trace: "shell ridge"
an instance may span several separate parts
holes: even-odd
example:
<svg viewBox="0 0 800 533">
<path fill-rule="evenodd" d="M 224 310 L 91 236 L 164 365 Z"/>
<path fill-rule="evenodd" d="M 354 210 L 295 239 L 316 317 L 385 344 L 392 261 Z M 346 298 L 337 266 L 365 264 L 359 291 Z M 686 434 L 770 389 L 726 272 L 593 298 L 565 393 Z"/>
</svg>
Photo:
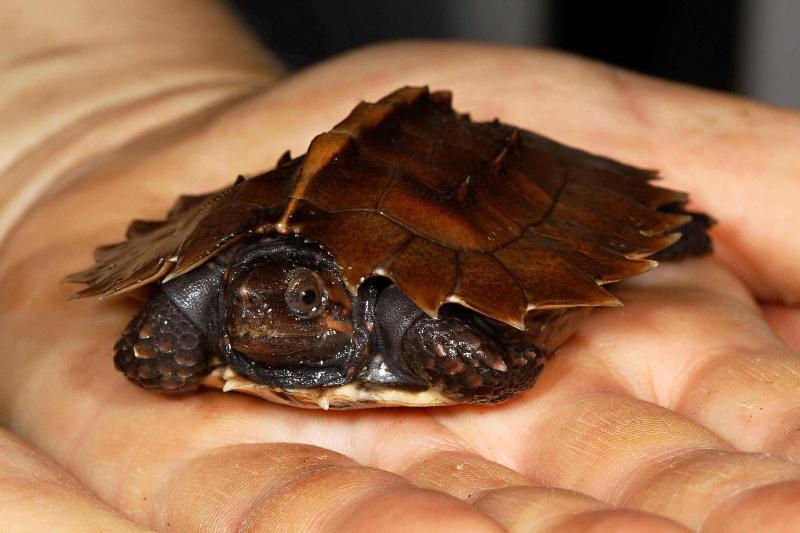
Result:
<svg viewBox="0 0 800 533">
<path fill-rule="evenodd" d="M 527 293 L 519 280 L 500 259 L 495 256 L 493 252 L 486 255 L 488 255 L 501 267 L 514 282 L 518 289 L 524 301 L 524 310 L 521 317 L 517 320 L 524 325 L 525 318 L 530 308 L 531 303 Z"/>
<path fill-rule="evenodd" d="M 277 225 L 281 229 L 289 226 L 292 214 L 296 211 L 298 201 L 305 199 L 305 195 L 321 172 L 339 157 L 343 157 L 346 151 L 353 148 L 356 142 L 354 138 L 345 132 L 333 132 L 329 131 L 318 135 L 313 139 L 305 156 L 297 171 L 296 177 L 292 185 L 292 189 L 289 196 L 289 201 L 284 213 Z"/>
<path fill-rule="evenodd" d="M 590 262 L 594 261 L 597 265 L 602 265 L 599 261 L 587 253 L 587 251 L 577 246 L 570 248 L 560 243 L 552 237 L 545 235 L 532 235 L 526 231 L 524 238 L 538 245 L 546 245 L 554 252 L 560 256 L 567 262 L 575 266 L 588 275 L 599 285 L 617 281 L 646 272 L 654 267 L 654 261 L 645 259 L 637 259 L 629 258 L 614 251 L 605 249 L 583 239 L 577 234 L 572 233 L 578 240 L 589 246 L 593 246 L 607 253 L 619 263 L 628 265 L 631 269 L 635 268 L 640 272 L 630 273 L 621 266 L 614 267 L 620 274 L 613 276 L 589 273 L 569 258 L 570 253 L 580 255 Z"/>
<path fill-rule="evenodd" d="M 428 236 L 415 232 L 417 231 L 406 224 L 387 214 L 382 211 L 369 208 L 348 208 L 344 209 L 328 210 L 306 199 L 300 199 L 301 202 L 312 206 L 322 212 L 330 214 L 360 213 L 373 214 L 381 217 L 401 228 L 413 234 L 417 237 L 452 250 L 462 252 L 470 252 L 493 253 L 495 249 L 486 251 L 474 248 L 455 247 L 452 245 Z M 521 233 L 520 236 L 513 239 L 500 246 L 511 243 L 521 238 Z M 302 231 L 303 227 L 301 224 L 298 229 Z"/>
<path fill-rule="evenodd" d="M 386 182 L 376 198 L 374 209 L 379 212 L 383 215 L 381 209 L 381 205 L 385 196 L 387 192 L 397 180 L 399 178 L 400 174 L 399 170 L 395 167 L 391 167 L 391 174 L 390 179 Z"/>
<path fill-rule="evenodd" d="M 552 198 L 551 202 L 539 221 L 529 225 L 527 228 L 541 224 L 548 220 L 555 210 L 563 195 L 564 191 L 571 180 L 568 173 L 566 164 L 560 154 L 558 154 L 557 159 L 561 173 L 562 180 Z"/>
<path fill-rule="evenodd" d="M 492 254 L 479 251 L 470 250 L 458 252 L 458 273 L 456 288 L 444 299 L 448 303 L 454 303 L 518 328 L 524 328 L 524 319 L 527 303 L 526 294 L 521 288 L 519 283 Z M 476 289 L 480 291 L 488 291 L 492 294 L 485 298 L 475 298 L 471 297 Z M 500 300 L 505 305 L 504 309 L 495 306 Z M 508 291 L 516 289 L 516 298 Z M 466 286 L 467 278 L 471 278 L 470 286 Z M 493 267 L 497 271 L 489 275 Z M 502 300 L 497 299 L 499 294 L 502 294 Z"/>
<path fill-rule="evenodd" d="M 384 275 L 388 274 L 379 273 L 379 271 L 385 271 L 386 268 L 390 267 L 393 261 L 410 246 L 411 242 L 417 238 L 416 234 L 410 233 L 408 236 L 392 253 L 387 255 L 384 259 L 379 261 L 372 267 L 371 271 L 373 274 Z"/>
<path fill-rule="evenodd" d="M 605 185 L 601 184 L 589 183 L 585 181 L 572 181 L 580 187 L 601 191 L 608 196 L 618 199 L 623 199 L 632 203 L 640 209 L 640 213 L 651 217 L 652 223 L 657 225 L 652 229 L 638 229 L 639 232 L 648 237 L 657 236 L 666 233 L 691 221 L 691 216 L 687 215 L 680 215 L 672 213 L 661 212 L 642 203 L 621 191 L 613 189 Z M 616 222 L 611 216 L 607 215 L 607 211 L 603 211 L 607 220 Z M 586 191 L 581 191 L 576 194 L 585 195 Z"/>
<path fill-rule="evenodd" d="M 547 222 L 554 211 L 568 180 L 565 178 L 559 188 L 554 195 L 552 201 L 545 212 L 540 219 L 524 227 L 519 235 L 515 238 L 509 241 L 500 244 L 490 252 L 493 254 L 507 246 L 511 245 L 523 237 L 524 233 L 532 228 Z"/>
</svg>

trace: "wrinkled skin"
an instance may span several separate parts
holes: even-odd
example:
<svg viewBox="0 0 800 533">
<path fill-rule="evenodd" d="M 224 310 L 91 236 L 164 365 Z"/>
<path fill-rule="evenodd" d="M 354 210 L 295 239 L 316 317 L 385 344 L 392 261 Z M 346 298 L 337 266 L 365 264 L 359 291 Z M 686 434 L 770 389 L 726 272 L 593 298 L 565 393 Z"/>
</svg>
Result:
<svg viewBox="0 0 800 533">
<path fill-rule="evenodd" d="M 271 82 L 255 51 L 233 37 L 223 47 L 240 63 L 226 68 L 225 53 L 202 47 L 204 31 L 186 32 L 194 54 L 222 54 L 218 59 L 197 61 L 204 69 L 180 69 L 171 64 L 173 76 L 154 76 L 140 95 L 176 89 L 176 99 L 126 109 L 138 121 L 83 121 L 70 132 L 57 161 L 55 141 L 43 134 L 59 122 L 49 114 L 48 121 L 2 120 L 3 134 L 40 143 L 52 157 L 37 159 L 35 150 L 22 155 L 23 142 L 8 145 L 19 161 L 5 171 L 2 182 L 57 178 L 57 192 L 43 200 L 11 231 L 0 256 L 0 355 L 6 378 L 0 383 L 0 421 L 20 437 L 0 433 L 0 522 L 20 530 L 86 529 L 138 530 L 329 529 L 502 531 L 502 529 L 585 531 L 589 525 L 631 531 L 800 529 L 800 245 L 793 230 L 800 225 L 800 117 L 797 114 L 634 75 L 559 54 L 487 46 L 400 44 L 366 49 L 307 70 L 264 93 L 237 98 Z M 376 96 L 407 82 L 452 88 L 462 107 L 485 119 L 495 116 L 631 163 L 662 169 L 668 186 L 691 191 L 697 207 L 715 214 L 717 254 L 712 258 L 665 266 L 615 290 L 626 306 L 597 312 L 546 368 L 532 391 L 502 406 L 314 413 L 216 391 L 175 399 L 149 393 L 125 382 L 111 365 L 109 349 L 136 307 L 123 300 L 79 303 L 65 302 L 71 288 L 54 284 L 63 274 L 81 267 L 97 241 L 115 241 L 133 216 L 158 217 L 179 191 L 211 189 L 226 181 L 232 173 L 269 167 L 287 146 L 300 153 L 311 136 L 343 115 L 358 98 Z M 102 143 L 85 141 L 100 132 L 128 140 L 167 117 L 182 116 L 179 125 L 148 133 L 124 146 L 103 152 Z M 102 72 L 90 69 L 74 81 L 99 108 L 114 87 L 94 83 Z M 216 91 L 189 86 L 187 76 L 202 71 L 207 80 L 232 79 Z M 187 26 L 202 25 L 203 10 L 166 10 L 158 19 L 188 16 Z M 41 116 L 44 110 L 0 106 L 12 119 Z M 238 35 L 229 23 L 217 21 L 216 44 L 221 34 Z M 67 105 L 50 110 L 68 122 Z"/>
</svg>

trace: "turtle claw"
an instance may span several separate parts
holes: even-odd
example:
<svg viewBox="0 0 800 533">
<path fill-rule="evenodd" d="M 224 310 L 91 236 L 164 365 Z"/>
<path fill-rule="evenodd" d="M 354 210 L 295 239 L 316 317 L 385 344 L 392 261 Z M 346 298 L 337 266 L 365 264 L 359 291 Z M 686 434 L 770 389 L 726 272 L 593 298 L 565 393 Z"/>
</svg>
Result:
<svg viewBox="0 0 800 533">
<path fill-rule="evenodd" d="M 496 354 L 488 352 L 484 350 L 480 350 L 475 357 L 480 363 L 487 367 L 499 372 L 507 372 L 508 368 L 506 364 L 500 356 Z"/>
</svg>

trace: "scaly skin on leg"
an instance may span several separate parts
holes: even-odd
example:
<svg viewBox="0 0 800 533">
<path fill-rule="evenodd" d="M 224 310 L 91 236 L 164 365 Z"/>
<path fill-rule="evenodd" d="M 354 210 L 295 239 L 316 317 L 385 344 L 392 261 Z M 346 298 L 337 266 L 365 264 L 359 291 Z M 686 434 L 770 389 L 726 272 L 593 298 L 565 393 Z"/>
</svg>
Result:
<svg viewBox="0 0 800 533">
<path fill-rule="evenodd" d="M 436 319 L 425 316 L 416 321 L 408 331 L 403 347 L 406 360 L 413 360 L 418 366 L 418 370 L 435 388 L 439 388 L 447 395 L 465 403 L 498 403 L 509 399 L 530 388 L 540 373 L 545 357 L 535 345 L 501 345 L 485 332 L 463 319 L 452 317 Z"/>
<path fill-rule="evenodd" d="M 186 392 L 199 388 L 199 382 L 209 373 L 209 358 L 205 336 L 172 301 L 165 293 L 159 291 L 137 314 L 128 325 L 114 347 L 114 364 L 128 379 L 145 388 L 161 390 L 165 392 Z"/>
<path fill-rule="evenodd" d="M 542 350 L 520 337 L 504 343 L 486 327 L 481 328 L 474 315 L 469 312 L 443 311 L 438 319 L 429 317 L 395 285 L 385 289 L 378 298 L 376 309 L 376 347 L 386 367 L 378 377 L 390 375 L 390 382 L 398 382 L 402 385 L 425 388 L 430 387 L 462 403 L 497 403 L 508 399 L 529 388 L 534 383 L 544 361 Z"/>
</svg>

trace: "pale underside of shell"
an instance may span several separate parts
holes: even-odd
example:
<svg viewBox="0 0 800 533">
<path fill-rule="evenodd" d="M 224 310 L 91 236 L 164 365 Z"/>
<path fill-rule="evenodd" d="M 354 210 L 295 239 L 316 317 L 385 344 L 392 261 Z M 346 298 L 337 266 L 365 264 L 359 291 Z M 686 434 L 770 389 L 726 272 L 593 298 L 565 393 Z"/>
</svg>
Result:
<svg viewBox="0 0 800 533">
<path fill-rule="evenodd" d="M 181 197 L 164 222 L 135 221 L 129 228 L 126 241 L 97 249 L 94 266 L 67 279 L 89 285 L 75 296 L 108 296 L 173 278 L 195 268 L 227 246 L 256 234 L 300 234 L 323 245 L 332 255 L 352 291 L 369 276 L 387 276 L 432 317 L 444 303 L 457 303 L 520 329 L 529 310 L 561 307 L 621 305 L 602 285 L 645 272 L 657 264 L 645 258 L 673 244 L 680 236 L 675 230 L 689 221 L 690 216 L 659 211 L 660 206 L 686 202 L 687 194 L 652 185 L 657 174 L 559 144 L 544 137 L 499 122 L 477 123 L 452 110 L 449 93 L 406 87 L 374 103 L 360 103 L 343 122 L 314 139 L 304 157 L 282 158 L 276 169 L 206 195 Z"/>
<path fill-rule="evenodd" d="M 277 403 L 312 409 L 356 409 L 384 407 L 427 407 L 457 404 L 457 400 L 448 397 L 433 388 L 420 391 L 413 391 L 400 388 L 371 386 L 355 381 L 342 386 L 299 389 L 287 389 L 256 383 L 238 374 L 228 366 L 215 368 L 201 383 L 206 387 L 220 389 L 224 392 L 236 391 L 248 394 Z"/>
</svg>

